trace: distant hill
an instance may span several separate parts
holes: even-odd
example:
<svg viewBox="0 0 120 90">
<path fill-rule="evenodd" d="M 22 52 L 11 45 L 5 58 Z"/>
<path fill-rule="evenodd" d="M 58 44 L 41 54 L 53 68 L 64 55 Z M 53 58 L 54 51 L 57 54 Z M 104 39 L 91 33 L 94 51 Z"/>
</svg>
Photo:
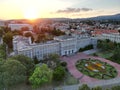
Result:
<svg viewBox="0 0 120 90">
<path fill-rule="evenodd" d="M 74 21 L 79 20 L 119 20 L 120 22 L 120 12 L 119 14 L 111 15 L 100 16 L 87 18 L 80 18 L 72 19 L 72 20 L 76 20 Z M 58 21 L 60 21 L 71 20 L 70 18 L 51 18 L 51 20 Z"/>
<path fill-rule="evenodd" d="M 120 14 L 116 14 L 114 15 L 110 15 L 100 16 L 88 18 L 82 19 L 83 20 L 88 20 L 86 19 L 91 20 L 120 20 Z"/>
<path fill-rule="evenodd" d="M 66 18 L 62 17 L 64 18 L 39 18 L 36 20 L 40 21 L 43 20 L 47 20 L 60 21 L 67 21 L 70 20 L 75 21 L 79 20 L 77 21 L 82 20 L 119 20 L 120 22 L 120 12 L 119 14 L 111 15 L 100 16 L 87 18 L 75 18 L 77 19 Z M 9 21 L 29 21 L 26 19 L 13 19 L 11 20 L 6 20 Z"/>
</svg>

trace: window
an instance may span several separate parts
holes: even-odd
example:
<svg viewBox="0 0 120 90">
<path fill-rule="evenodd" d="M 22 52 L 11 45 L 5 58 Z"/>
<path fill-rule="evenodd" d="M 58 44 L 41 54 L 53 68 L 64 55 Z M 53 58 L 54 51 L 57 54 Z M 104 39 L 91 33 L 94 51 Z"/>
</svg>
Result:
<svg viewBox="0 0 120 90">
<path fill-rule="evenodd" d="M 65 51 L 65 55 L 67 55 L 67 51 Z"/>
<path fill-rule="evenodd" d="M 72 50 L 72 53 L 74 53 L 74 50 Z"/>
<path fill-rule="evenodd" d="M 71 53 L 69 50 L 69 55 Z"/>
</svg>

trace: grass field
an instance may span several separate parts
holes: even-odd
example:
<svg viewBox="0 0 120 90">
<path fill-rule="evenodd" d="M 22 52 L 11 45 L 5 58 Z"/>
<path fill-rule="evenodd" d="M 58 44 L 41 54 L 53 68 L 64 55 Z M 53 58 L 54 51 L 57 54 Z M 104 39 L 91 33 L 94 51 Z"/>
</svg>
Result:
<svg viewBox="0 0 120 90">
<path fill-rule="evenodd" d="M 96 53 L 94 53 L 98 56 L 104 58 L 109 58 L 113 55 L 113 51 L 101 51 Z M 94 55 L 93 53 L 92 55 Z"/>
</svg>

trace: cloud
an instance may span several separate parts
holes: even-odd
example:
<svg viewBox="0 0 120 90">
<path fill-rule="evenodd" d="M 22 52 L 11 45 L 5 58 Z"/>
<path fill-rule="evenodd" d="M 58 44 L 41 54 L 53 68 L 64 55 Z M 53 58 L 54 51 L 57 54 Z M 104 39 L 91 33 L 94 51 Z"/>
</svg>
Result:
<svg viewBox="0 0 120 90">
<path fill-rule="evenodd" d="M 56 11 L 56 13 L 78 13 L 82 11 L 87 12 L 88 11 L 92 11 L 92 9 L 90 8 L 67 8 L 65 9 L 64 9 Z"/>
</svg>

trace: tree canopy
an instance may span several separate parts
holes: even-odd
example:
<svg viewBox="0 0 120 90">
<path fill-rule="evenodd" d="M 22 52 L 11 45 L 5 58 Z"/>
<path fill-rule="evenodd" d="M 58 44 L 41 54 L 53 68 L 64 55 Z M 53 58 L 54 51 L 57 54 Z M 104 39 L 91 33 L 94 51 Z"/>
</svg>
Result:
<svg viewBox="0 0 120 90">
<path fill-rule="evenodd" d="M 3 42 L 7 44 L 9 48 L 12 48 L 13 47 L 12 42 L 13 36 L 12 32 L 8 32 L 4 35 L 3 40 Z"/>
<path fill-rule="evenodd" d="M 34 71 L 34 72 L 30 78 L 29 79 L 30 83 L 31 82 L 33 88 L 36 88 L 41 86 L 39 85 L 43 85 L 43 84 L 51 82 L 52 78 L 52 70 L 48 68 L 46 64 L 42 64 L 41 66 L 37 66 Z"/>
<path fill-rule="evenodd" d="M 26 73 L 25 70 L 26 70 L 25 66 L 20 63 L 19 61 L 9 59 L 5 61 L 1 60 L 0 61 L 0 74 L 1 72 L 0 77 L 0 84 L 1 86 L 0 87 L 3 88 L 7 88 L 7 87 L 21 83 L 24 81 L 25 81 L 26 78 L 25 73 Z"/>
<path fill-rule="evenodd" d="M 58 81 L 64 80 L 63 79 L 65 76 L 65 68 L 61 66 L 58 66 L 58 68 L 57 66 L 53 72 L 53 80 Z"/>
<path fill-rule="evenodd" d="M 12 59 L 18 60 L 20 62 L 26 67 L 26 73 L 28 77 L 33 71 L 34 69 L 34 64 L 32 59 L 26 56 L 22 55 L 16 55 L 18 56 L 13 56 Z"/>
<path fill-rule="evenodd" d="M 4 31 L 2 27 L 0 27 L 0 37 L 2 37 L 4 33 Z"/>
<path fill-rule="evenodd" d="M 6 57 L 6 48 L 4 44 L 1 44 L 0 47 L 0 58 L 5 59 Z"/>
</svg>

